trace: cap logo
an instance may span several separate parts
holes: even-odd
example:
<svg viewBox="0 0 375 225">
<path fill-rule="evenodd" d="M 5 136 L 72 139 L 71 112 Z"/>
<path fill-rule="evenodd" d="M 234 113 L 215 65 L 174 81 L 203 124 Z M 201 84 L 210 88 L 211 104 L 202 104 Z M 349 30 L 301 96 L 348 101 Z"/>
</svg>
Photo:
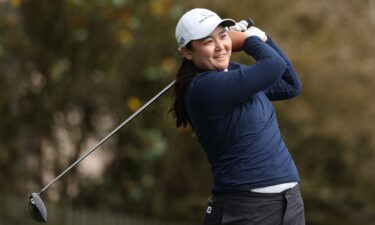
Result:
<svg viewBox="0 0 375 225">
<path fill-rule="evenodd" d="M 182 36 L 179 40 L 179 43 L 177 43 L 181 46 L 183 46 L 184 42 L 185 44 L 185 40 Z"/>
<path fill-rule="evenodd" d="M 200 14 L 204 17 L 200 20 L 199 19 L 199 23 L 201 23 L 210 17 L 215 16 L 214 14 L 210 14 L 210 12 L 209 11 L 205 11 Z"/>
</svg>

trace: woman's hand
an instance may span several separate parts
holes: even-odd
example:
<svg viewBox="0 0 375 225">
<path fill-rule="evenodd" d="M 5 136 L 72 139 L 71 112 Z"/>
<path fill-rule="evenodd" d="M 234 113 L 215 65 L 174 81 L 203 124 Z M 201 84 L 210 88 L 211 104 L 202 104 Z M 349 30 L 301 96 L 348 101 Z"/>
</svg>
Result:
<svg viewBox="0 0 375 225">
<path fill-rule="evenodd" d="M 243 46 L 244 40 L 248 37 L 252 36 L 256 36 L 260 38 L 263 42 L 266 42 L 268 38 L 266 34 L 262 30 L 252 25 L 254 24 L 252 20 L 251 21 L 251 25 L 252 26 L 248 27 L 248 23 L 245 19 L 241 21 L 236 23 L 236 25 L 229 28 L 229 35 L 232 40 L 232 51 L 235 52 L 243 50 Z"/>
<path fill-rule="evenodd" d="M 266 42 L 268 38 L 267 37 L 266 33 L 258 28 L 254 26 L 251 26 L 251 27 L 244 31 L 244 33 L 246 33 L 248 37 L 252 36 L 256 36 L 260 38 L 263 42 Z"/>
</svg>

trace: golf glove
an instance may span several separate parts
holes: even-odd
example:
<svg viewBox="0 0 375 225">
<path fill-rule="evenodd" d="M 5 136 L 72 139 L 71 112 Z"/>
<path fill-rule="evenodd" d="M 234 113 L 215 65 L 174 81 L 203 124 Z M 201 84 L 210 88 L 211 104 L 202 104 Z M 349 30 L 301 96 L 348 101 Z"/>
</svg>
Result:
<svg viewBox="0 0 375 225">
<path fill-rule="evenodd" d="M 267 40 L 267 36 L 266 33 L 259 29 L 259 28 L 253 26 L 244 31 L 246 33 L 247 37 L 253 36 L 257 36 L 258 37 L 264 42 L 268 41 Z"/>
<path fill-rule="evenodd" d="M 265 42 L 267 39 L 267 35 L 263 31 L 256 27 L 252 26 L 249 29 L 248 26 L 248 21 L 244 20 L 240 20 L 242 21 L 236 23 L 235 25 L 230 27 L 230 31 L 231 30 L 242 32 L 245 32 L 247 36 L 247 37 L 254 36 L 258 36 L 261 40 Z"/>
<path fill-rule="evenodd" d="M 241 21 L 236 23 L 235 25 L 230 27 L 230 30 L 239 31 L 239 32 L 243 32 L 248 29 L 248 22 L 245 20 L 241 20 Z"/>
</svg>

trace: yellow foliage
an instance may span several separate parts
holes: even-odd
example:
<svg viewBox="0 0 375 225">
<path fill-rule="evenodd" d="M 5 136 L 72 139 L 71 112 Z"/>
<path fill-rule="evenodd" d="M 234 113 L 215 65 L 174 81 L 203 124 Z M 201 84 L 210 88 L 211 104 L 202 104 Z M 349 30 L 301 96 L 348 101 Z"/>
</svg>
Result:
<svg viewBox="0 0 375 225">
<path fill-rule="evenodd" d="M 168 0 L 155 0 L 150 2 L 150 9 L 151 13 L 157 16 L 161 16 L 165 15 L 168 10 L 169 10 L 170 6 L 170 1 Z"/>
<path fill-rule="evenodd" d="M 176 62 L 174 58 L 170 57 L 166 58 L 162 61 L 161 66 L 162 70 L 167 73 L 171 73 L 175 70 L 176 66 Z"/>
<path fill-rule="evenodd" d="M 124 44 L 129 44 L 133 42 L 134 40 L 133 34 L 131 32 L 123 30 L 116 32 L 116 39 L 119 43 Z"/>
<path fill-rule="evenodd" d="M 22 0 L 9 0 L 10 5 L 14 7 L 18 7 L 22 4 Z"/>
<path fill-rule="evenodd" d="M 127 100 L 127 105 L 130 110 L 130 111 L 134 112 L 138 109 L 139 109 L 141 105 L 141 101 L 136 97 L 134 96 L 130 96 Z"/>
</svg>

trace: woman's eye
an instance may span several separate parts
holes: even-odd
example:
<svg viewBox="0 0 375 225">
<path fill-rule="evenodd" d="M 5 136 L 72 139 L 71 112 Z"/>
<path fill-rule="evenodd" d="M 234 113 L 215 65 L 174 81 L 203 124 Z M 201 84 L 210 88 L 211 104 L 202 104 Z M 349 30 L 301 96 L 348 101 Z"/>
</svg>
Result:
<svg viewBox="0 0 375 225">
<path fill-rule="evenodd" d="M 225 39 L 227 37 L 227 33 L 225 33 L 220 36 L 221 39 Z"/>
<path fill-rule="evenodd" d="M 204 45 L 208 45 L 214 42 L 213 41 L 212 39 L 209 39 L 205 41 L 204 43 L 206 44 Z"/>
</svg>

